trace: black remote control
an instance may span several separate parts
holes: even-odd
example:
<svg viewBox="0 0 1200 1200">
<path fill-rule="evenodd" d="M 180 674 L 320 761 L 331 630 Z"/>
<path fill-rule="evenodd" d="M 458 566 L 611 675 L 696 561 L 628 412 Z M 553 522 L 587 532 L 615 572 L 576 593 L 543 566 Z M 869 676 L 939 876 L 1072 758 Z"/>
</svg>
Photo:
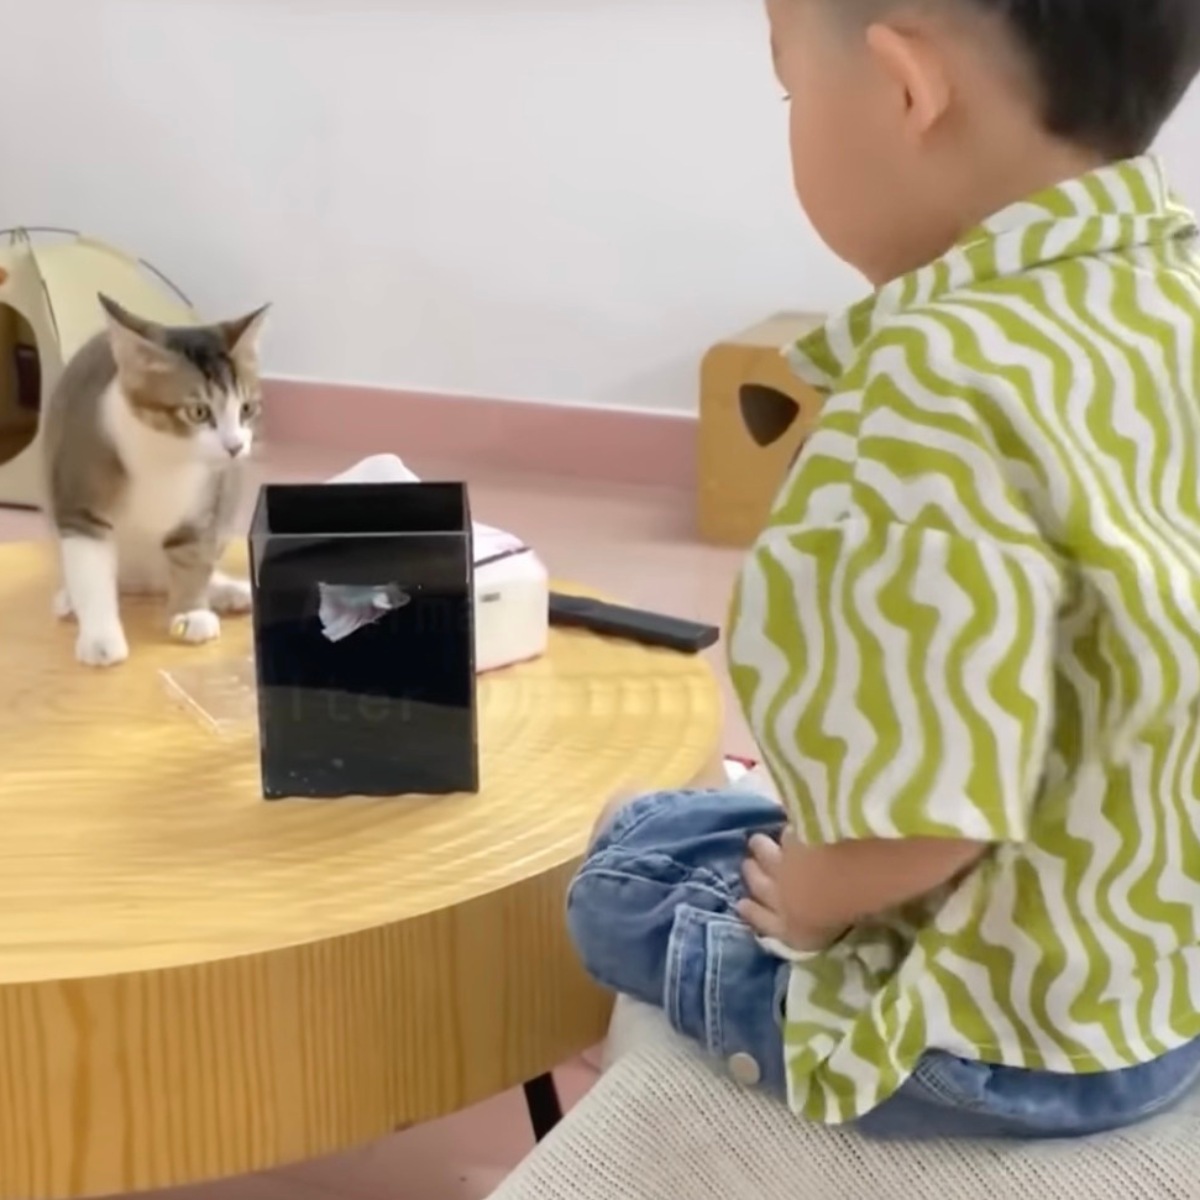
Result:
<svg viewBox="0 0 1200 1200">
<path fill-rule="evenodd" d="M 570 626 L 647 645 L 695 654 L 712 646 L 719 640 L 720 633 L 716 627 L 669 616 L 613 604 L 585 597 L 552 592 L 549 599 L 549 620 L 552 625 Z"/>
</svg>

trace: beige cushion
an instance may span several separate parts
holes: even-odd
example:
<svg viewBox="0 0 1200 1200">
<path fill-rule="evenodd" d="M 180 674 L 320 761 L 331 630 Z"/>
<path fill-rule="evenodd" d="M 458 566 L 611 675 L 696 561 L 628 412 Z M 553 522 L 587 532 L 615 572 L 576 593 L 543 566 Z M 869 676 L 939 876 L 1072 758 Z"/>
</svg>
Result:
<svg viewBox="0 0 1200 1200">
<path fill-rule="evenodd" d="M 494 1193 L 493 1200 L 961 1200 L 978 1197 L 996 1200 L 1191 1200 L 1200 1197 L 1200 1093 L 1171 1114 L 1135 1129 L 1080 1142 L 1031 1144 L 942 1142 L 901 1144 L 872 1142 L 848 1132 L 794 1119 L 780 1104 L 736 1086 L 672 1033 L 658 1014 L 622 1002 L 615 1018 L 605 1075 L 548 1140 Z"/>
</svg>

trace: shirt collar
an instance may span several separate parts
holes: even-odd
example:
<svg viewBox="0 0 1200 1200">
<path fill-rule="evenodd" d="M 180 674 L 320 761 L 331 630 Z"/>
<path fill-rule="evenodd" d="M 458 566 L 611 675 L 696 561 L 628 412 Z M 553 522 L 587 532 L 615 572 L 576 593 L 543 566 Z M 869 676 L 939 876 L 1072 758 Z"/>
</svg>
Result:
<svg viewBox="0 0 1200 1200">
<path fill-rule="evenodd" d="M 1022 273 L 1051 262 L 1121 250 L 1168 240 L 1197 237 L 1196 217 L 1170 192 L 1162 165 L 1156 157 L 1149 155 L 1111 165 L 1054 187 L 1000 211 L 971 231 L 943 257 L 891 282 L 784 351 L 795 374 L 821 392 L 831 391 L 856 360 L 863 346 L 884 321 L 917 306 L 933 302 L 949 292 Z"/>
</svg>

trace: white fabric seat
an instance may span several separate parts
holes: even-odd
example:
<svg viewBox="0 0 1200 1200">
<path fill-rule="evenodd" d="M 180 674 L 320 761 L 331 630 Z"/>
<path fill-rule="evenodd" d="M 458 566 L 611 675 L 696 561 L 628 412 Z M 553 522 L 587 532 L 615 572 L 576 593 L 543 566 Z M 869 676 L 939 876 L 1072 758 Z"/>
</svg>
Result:
<svg viewBox="0 0 1200 1200">
<path fill-rule="evenodd" d="M 671 1031 L 658 1014 L 623 1002 L 618 1005 L 603 1075 L 593 1090 L 493 1196 L 493 1200 L 957 1200 L 981 1196 L 993 1200 L 1192 1200 L 1200 1199 L 1200 1093 L 1170 1114 L 1136 1128 L 1085 1141 L 1029 1144 L 942 1142 L 907 1144 L 871 1142 L 851 1132 L 798 1121 L 780 1105 L 729 1081 Z"/>
</svg>

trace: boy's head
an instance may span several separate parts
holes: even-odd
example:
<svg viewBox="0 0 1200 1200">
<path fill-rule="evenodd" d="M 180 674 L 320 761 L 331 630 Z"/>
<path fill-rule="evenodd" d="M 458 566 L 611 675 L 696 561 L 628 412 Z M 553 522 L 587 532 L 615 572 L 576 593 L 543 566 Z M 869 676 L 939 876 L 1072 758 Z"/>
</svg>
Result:
<svg viewBox="0 0 1200 1200">
<path fill-rule="evenodd" d="M 832 249 L 878 284 L 939 257 L 968 228 L 1008 204 L 1101 164 L 1141 154 L 1148 148 L 1200 69 L 1200 0 L 767 0 L 777 74 L 791 100 L 791 143 L 798 194 L 815 227 Z"/>
</svg>

